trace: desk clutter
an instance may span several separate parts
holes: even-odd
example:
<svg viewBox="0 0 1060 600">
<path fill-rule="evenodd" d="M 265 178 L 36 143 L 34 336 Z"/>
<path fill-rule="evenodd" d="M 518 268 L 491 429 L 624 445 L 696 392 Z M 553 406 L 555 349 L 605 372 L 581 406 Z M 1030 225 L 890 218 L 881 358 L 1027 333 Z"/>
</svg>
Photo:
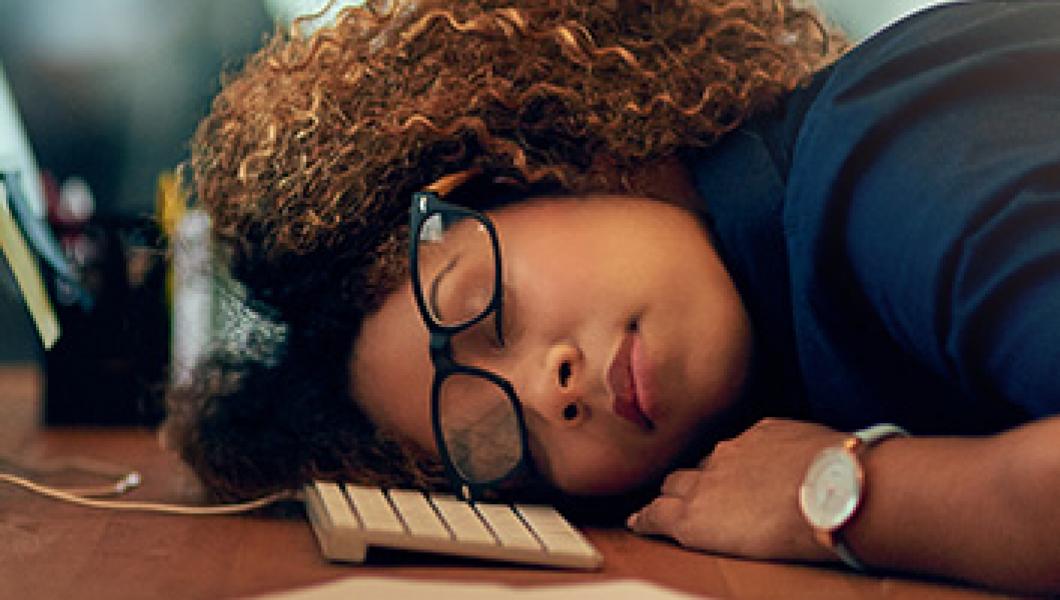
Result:
<svg viewBox="0 0 1060 600">
<path fill-rule="evenodd" d="M 153 387 L 163 379 L 168 358 L 168 318 L 165 300 L 166 278 L 165 254 L 157 227 L 151 219 L 94 215 L 94 202 L 84 182 L 45 185 L 46 217 L 39 215 L 31 205 L 28 179 L 19 172 L 0 170 L 0 262 L 6 262 L 15 278 L 15 297 L 21 297 L 41 337 L 46 379 L 43 418 L 48 425 L 103 425 L 154 424 L 162 420 L 161 402 Z M 11 286 L 0 280 L 0 292 Z"/>
<path fill-rule="evenodd" d="M 333 561 L 364 562 L 368 547 L 382 547 L 574 569 L 593 570 L 602 566 L 602 554 L 556 510 L 546 505 L 505 504 L 481 502 L 468 503 L 446 494 L 426 494 L 415 490 L 383 489 L 374 487 L 318 481 L 305 488 L 306 509 L 323 554 Z"/>
</svg>

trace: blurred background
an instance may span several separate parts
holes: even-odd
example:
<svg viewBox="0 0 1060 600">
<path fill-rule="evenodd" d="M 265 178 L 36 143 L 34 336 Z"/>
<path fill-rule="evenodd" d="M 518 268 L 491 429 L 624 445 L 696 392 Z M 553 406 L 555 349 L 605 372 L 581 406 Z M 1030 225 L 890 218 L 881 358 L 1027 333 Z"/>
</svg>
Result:
<svg viewBox="0 0 1060 600">
<path fill-rule="evenodd" d="M 141 380 L 160 375 L 170 342 L 164 300 L 164 271 L 154 223 L 159 176 L 187 158 L 187 141 L 219 86 L 221 72 L 236 68 L 278 23 L 321 8 L 324 0 L 0 0 L 0 170 L 21 171 L 28 201 L 59 235 L 64 249 L 79 265 L 92 264 L 98 273 L 97 289 L 112 290 L 99 297 L 91 319 L 72 302 L 58 307 L 65 333 L 58 346 L 47 354 L 48 393 L 57 407 L 63 394 L 78 394 L 104 380 L 127 379 L 139 369 Z M 44 362 L 45 355 L 4 259 L 0 256 L 0 364 Z M 817 0 L 823 9 L 855 39 L 860 39 L 897 18 L 927 4 L 930 0 Z M 89 405 L 82 408 L 104 421 L 122 420 L 128 406 L 110 415 Z M 84 420 L 85 415 L 60 409 L 50 416 L 56 422 Z M 128 381 L 125 388 L 98 387 L 99 395 L 119 396 L 133 388 Z M 142 411 L 132 419 L 155 419 Z"/>
<path fill-rule="evenodd" d="M 43 180 L 42 195 L 81 193 L 81 203 L 91 202 L 96 217 L 103 220 L 151 217 L 155 211 L 156 180 L 162 171 L 171 169 L 187 155 L 186 141 L 219 86 L 219 75 L 224 67 L 236 65 L 274 27 L 261 0 L 182 0 L 178 2 L 138 0 L 5 0 L 0 3 L 0 64 Z M 0 299 L 0 361 L 38 360 L 40 349 L 31 325 L 18 300 L 6 293 Z"/>
</svg>

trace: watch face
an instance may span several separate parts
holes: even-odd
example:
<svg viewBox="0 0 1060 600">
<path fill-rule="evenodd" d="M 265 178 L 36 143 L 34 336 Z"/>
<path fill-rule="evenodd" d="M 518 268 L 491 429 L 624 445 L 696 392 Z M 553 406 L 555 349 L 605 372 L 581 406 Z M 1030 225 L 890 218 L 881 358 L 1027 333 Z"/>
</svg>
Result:
<svg viewBox="0 0 1060 600">
<path fill-rule="evenodd" d="M 819 454 L 811 465 L 800 489 L 800 505 L 805 516 L 812 526 L 820 529 L 833 530 L 841 526 L 850 518 L 857 507 L 861 492 L 861 469 L 855 457 L 843 448 L 835 447 L 825 449 Z"/>
</svg>

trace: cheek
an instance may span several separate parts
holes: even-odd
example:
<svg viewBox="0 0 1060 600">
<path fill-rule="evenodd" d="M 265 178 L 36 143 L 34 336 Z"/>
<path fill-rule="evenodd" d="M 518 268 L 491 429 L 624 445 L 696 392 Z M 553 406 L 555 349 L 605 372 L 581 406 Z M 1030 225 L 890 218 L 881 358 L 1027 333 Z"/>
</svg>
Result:
<svg viewBox="0 0 1060 600">
<path fill-rule="evenodd" d="M 420 448 L 433 453 L 435 448 L 430 425 L 429 398 L 429 383 L 423 382 L 419 372 L 404 371 L 400 369 L 391 369 L 380 374 L 384 367 L 376 363 L 376 368 L 361 368 L 354 393 L 354 401 L 375 425 L 400 438 L 410 441 Z"/>
</svg>

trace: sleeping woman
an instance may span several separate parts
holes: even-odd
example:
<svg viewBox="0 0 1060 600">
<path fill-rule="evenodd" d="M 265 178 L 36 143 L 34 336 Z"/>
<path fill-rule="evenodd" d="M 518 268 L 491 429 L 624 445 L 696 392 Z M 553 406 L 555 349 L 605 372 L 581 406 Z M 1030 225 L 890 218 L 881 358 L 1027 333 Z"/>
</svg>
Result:
<svg viewBox="0 0 1060 600">
<path fill-rule="evenodd" d="M 367 3 L 313 34 L 282 32 L 229 77 L 194 136 L 190 163 L 198 203 L 209 212 L 225 269 L 246 291 L 248 305 L 285 332 L 281 342 L 248 354 L 215 353 L 193 386 L 171 390 L 166 435 L 210 490 L 223 497 L 249 497 L 322 477 L 384 485 L 449 487 L 466 496 L 549 494 L 604 508 L 648 494 L 626 522 L 636 532 L 668 536 L 692 549 L 765 559 L 845 562 L 855 568 L 929 573 L 1016 591 L 1060 593 L 1060 370 L 1052 363 L 1060 341 L 1060 69 L 1060 2 L 1049 0 L 957 2 L 920 12 L 850 49 L 814 12 L 784 0 L 476 0 Z"/>
</svg>

